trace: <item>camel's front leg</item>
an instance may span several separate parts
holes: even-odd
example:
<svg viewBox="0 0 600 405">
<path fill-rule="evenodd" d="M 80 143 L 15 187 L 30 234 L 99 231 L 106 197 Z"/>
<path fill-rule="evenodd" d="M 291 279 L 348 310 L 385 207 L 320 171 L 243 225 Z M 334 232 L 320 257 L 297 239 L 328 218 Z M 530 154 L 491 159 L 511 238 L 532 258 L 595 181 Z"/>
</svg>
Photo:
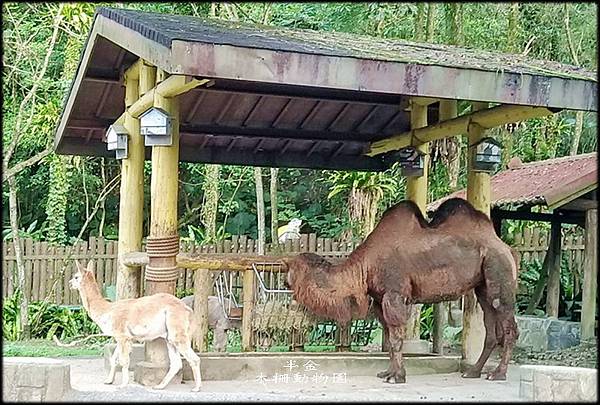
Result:
<svg viewBox="0 0 600 405">
<path fill-rule="evenodd" d="M 389 342 L 390 364 L 388 370 L 377 374 L 378 377 L 384 378 L 386 382 L 395 383 L 404 383 L 406 380 L 406 373 L 403 362 L 402 349 L 406 325 L 410 311 L 410 305 L 407 304 L 407 298 L 397 293 L 385 293 L 382 302 L 382 308 L 384 320 L 389 330 Z"/>
</svg>

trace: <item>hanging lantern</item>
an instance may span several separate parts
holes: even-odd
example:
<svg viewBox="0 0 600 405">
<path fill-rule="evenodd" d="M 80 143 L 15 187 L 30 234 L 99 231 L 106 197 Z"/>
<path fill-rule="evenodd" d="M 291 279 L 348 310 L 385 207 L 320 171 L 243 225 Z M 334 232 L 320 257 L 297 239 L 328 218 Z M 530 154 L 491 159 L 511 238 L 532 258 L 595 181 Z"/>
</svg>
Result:
<svg viewBox="0 0 600 405">
<path fill-rule="evenodd" d="M 124 126 L 119 124 L 114 124 L 109 127 L 106 136 L 107 150 L 115 150 L 115 155 L 116 159 L 124 159 L 128 157 L 128 138 L 129 134 Z"/>
<path fill-rule="evenodd" d="M 402 170 L 402 175 L 407 176 L 422 176 L 424 173 L 424 153 L 420 151 L 416 148 L 412 146 L 410 146 L 401 149 L 394 153 L 394 159 L 397 160 Z"/>
<path fill-rule="evenodd" d="M 141 134 L 145 136 L 145 146 L 172 146 L 172 119 L 167 112 L 160 108 L 152 107 L 140 116 L 140 128 Z"/>
<path fill-rule="evenodd" d="M 501 161 L 502 144 L 491 137 L 487 137 L 482 139 L 474 145 L 473 152 L 475 155 L 473 161 L 473 170 L 480 171 L 493 172 Z"/>
</svg>

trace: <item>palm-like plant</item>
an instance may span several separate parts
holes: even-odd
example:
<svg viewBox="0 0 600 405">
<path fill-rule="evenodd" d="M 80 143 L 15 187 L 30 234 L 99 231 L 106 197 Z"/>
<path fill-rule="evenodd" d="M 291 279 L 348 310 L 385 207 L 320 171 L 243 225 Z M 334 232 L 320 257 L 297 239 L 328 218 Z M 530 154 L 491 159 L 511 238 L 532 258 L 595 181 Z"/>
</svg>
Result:
<svg viewBox="0 0 600 405">
<path fill-rule="evenodd" d="M 385 194 L 395 195 L 398 189 L 398 182 L 389 172 L 380 172 L 376 173 L 347 171 L 332 171 L 328 177 L 323 180 L 332 186 L 328 196 L 329 200 L 340 194 L 347 195 L 348 212 L 353 229 L 354 236 L 365 237 L 374 229 L 378 211 L 379 203 Z"/>
</svg>

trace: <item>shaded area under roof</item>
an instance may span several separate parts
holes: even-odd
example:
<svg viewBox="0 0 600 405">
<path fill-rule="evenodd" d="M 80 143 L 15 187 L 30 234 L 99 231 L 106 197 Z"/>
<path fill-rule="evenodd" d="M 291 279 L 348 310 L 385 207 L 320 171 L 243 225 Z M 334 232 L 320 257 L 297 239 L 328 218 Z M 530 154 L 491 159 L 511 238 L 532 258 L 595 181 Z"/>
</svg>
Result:
<svg viewBox="0 0 600 405">
<path fill-rule="evenodd" d="M 509 169 L 500 172 L 491 177 L 491 208 L 513 208 L 525 206 L 542 206 L 552 208 L 558 208 L 578 197 L 597 188 L 598 184 L 597 152 L 527 163 L 513 163 Z M 454 197 L 466 198 L 466 190 L 462 189 L 427 205 L 427 211 L 432 212 L 445 200 Z"/>
<path fill-rule="evenodd" d="M 111 157 L 103 140 L 107 127 L 125 111 L 122 73 L 140 58 L 169 73 L 212 79 L 212 86 L 195 88 L 180 97 L 180 161 L 283 167 L 384 171 L 392 163 L 384 156 L 366 157 L 370 143 L 410 130 L 409 98 L 414 96 L 587 110 L 597 110 L 595 73 L 567 65 L 469 49 L 347 34 L 287 29 L 192 17 L 99 7 L 56 132 L 55 147 L 56 153 Z M 438 102 L 428 107 L 428 122 L 438 122 Z"/>
</svg>

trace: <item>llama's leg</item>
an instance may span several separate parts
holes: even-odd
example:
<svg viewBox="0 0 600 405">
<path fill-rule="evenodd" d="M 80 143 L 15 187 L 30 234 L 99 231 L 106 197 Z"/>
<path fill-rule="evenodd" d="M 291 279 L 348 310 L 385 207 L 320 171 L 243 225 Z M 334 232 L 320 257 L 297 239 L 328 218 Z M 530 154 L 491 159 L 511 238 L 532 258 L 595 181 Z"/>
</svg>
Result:
<svg viewBox="0 0 600 405">
<path fill-rule="evenodd" d="M 200 358 L 193 350 L 189 342 L 186 344 L 180 344 L 176 347 L 179 351 L 185 358 L 188 362 L 192 370 L 195 383 L 195 385 L 192 391 L 196 392 L 200 390 L 202 381 L 201 379 L 200 364 Z"/>
<path fill-rule="evenodd" d="M 511 310 L 506 310 L 501 312 L 497 312 L 498 323 L 503 332 L 502 345 L 502 353 L 500 362 L 497 368 L 493 372 L 488 373 L 487 378 L 489 380 L 505 380 L 508 364 L 511 357 L 514 346 L 518 338 L 518 329 L 514 314 Z"/>
<path fill-rule="evenodd" d="M 479 378 L 481 375 L 481 371 L 493 350 L 498 343 L 496 333 L 496 316 L 495 311 L 487 301 L 487 292 L 485 287 L 479 287 L 474 290 L 481 308 L 482 308 L 486 333 L 483 350 L 477 362 L 468 370 L 462 374 L 462 377 L 467 378 Z"/>
<path fill-rule="evenodd" d="M 104 382 L 106 384 L 112 384 L 114 381 L 115 376 L 116 372 L 116 367 L 118 362 L 119 356 L 119 352 L 120 350 L 118 342 L 114 349 L 113 353 L 110 358 L 110 369 L 109 374 L 107 378 Z"/>
<path fill-rule="evenodd" d="M 182 367 L 182 361 L 179 352 L 173 342 L 167 341 L 167 346 L 170 366 L 167 373 L 161 382 L 157 385 L 152 388 L 156 389 L 164 389 Z"/>
<path fill-rule="evenodd" d="M 121 386 L 123 387 L 129 384 L 129 368 L 130 360 L 131 342 L 128 340 L 124 340 L 118 345 L 119 349 L 119 359 L 122 369 L 122 379 Z"/>
<path fill-rule="evenodd" d="M 396 383 L 404 383 L 406 380 L 406 373 L 403 362 L 402 349 L 407 321 L 410 313 L 410 306 L 407 302 L 407 298 L 395 292 L 385 294 L 382 300 L 382 306 L 383 316 L 389 330 L 389 338 L 390 346 L 389 350 L 390 356 L 390 368 L 385 372 L 379 373 L 378 376 L 387 382 Z"/>
</svg>

